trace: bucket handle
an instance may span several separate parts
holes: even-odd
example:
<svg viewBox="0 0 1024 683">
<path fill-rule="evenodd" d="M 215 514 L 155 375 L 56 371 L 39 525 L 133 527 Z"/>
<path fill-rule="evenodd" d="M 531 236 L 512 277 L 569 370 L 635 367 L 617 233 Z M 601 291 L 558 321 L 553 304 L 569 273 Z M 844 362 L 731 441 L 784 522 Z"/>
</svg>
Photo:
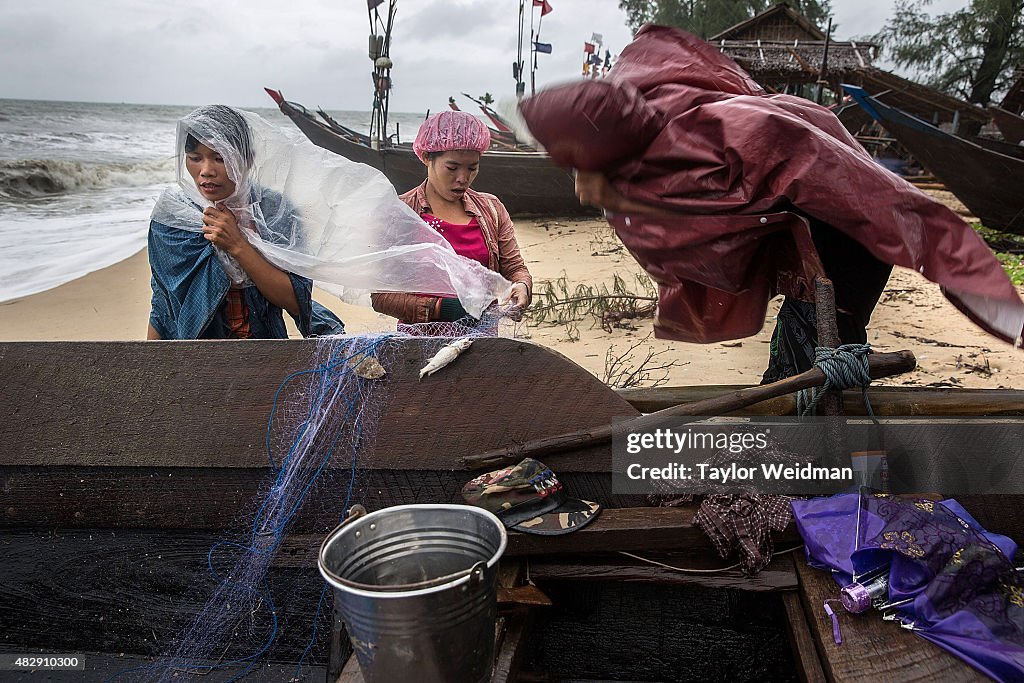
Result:
<svg viewBox="0 0 1024 683">
<path fill-rule="evenodd" d="M 354 504 L 349 509 L 345 519 L 334 529 L 336 531 L 348 523 L 368 514 L 366 508 L 360 504 Z"/>
<path fill-rule="evenodd" d="M 348 524 L 368 514 L 364 506 L 360 504 L 355 504 L 350 507 L 346 516 L 324 539 L 321 545 L 319 557 L 323 557 L 324 551 L 328 541 L 332 539 L 338 531 Z"/>
<path fill-rule="evenodd" d="M 469 575 L 468 588 L 475 588 L 483 582 L 484 577 L 487 566 L 487 562 L 481 561 L 471 567 L 469 571 Z"/>
</svg>

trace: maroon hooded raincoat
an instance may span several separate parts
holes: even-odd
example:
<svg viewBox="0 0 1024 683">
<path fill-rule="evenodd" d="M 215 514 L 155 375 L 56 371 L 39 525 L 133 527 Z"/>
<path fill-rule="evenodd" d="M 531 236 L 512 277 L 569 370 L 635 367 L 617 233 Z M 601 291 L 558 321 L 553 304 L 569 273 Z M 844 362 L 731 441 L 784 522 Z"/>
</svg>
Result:
<svg viewBox="0 0 1024 683">
<path fill-rule="evenodd" d="M 646 25 L 622 53 L 609 78 L 576 83 L 542 92 L 520 104 L 528 126 L 558 165 L 605 173 L 619 193 L 632 200 L 680 212 L 680 216 L 607 215 L 621 240 L 659 285 L 659 305 L 654 327 L 658 337 L 695 342 L 711 342 L 753 335 L 762 328 L 769 298 L 779 292 L 813 302 L 810 283 L 821 270 L 803 213 L 857 240 L 882 262 L 914 269 L 943 286 L 947 298 L 991 334 L 1017 342 L 1024 326 L 1024 306 L 1000 264 L 973 229 L 947 208 L 874 162 L 829 110 L 799 97 L 766 94 L 739 66 L 705 41 L 679 30 Z"/>
</svg>

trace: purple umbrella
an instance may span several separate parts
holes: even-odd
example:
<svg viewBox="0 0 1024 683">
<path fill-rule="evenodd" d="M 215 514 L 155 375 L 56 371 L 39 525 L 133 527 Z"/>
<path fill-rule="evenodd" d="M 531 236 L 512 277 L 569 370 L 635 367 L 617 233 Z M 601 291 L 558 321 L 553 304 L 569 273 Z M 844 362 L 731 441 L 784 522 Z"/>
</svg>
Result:
<svg viewBox="0 0 1024 683">
<path fill-rule="evenodd" d="M 794 516 L 805 543 L 809 565 L 829 570 L 842 588 L 844 607 L 856 613 L 874 607 L 891 612 L 891 617 L 997 680 L 1024 681 L 1024 579 L 1010 561 L 1018 546 L 1007 537 L 985 531 L 955 500 L 936 501 L 900 499 L 865 489 L 861 492 L 793 502 Z"/>
</svg>

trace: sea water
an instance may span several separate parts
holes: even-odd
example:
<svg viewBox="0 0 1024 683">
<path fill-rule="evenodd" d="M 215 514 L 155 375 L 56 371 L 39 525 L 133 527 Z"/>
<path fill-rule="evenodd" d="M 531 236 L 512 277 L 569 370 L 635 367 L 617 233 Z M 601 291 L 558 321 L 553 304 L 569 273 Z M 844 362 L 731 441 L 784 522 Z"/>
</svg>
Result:
<svg viewBox="0 0 1024 683">
<path fill-rule="evenodd" d="M 175 181 L 174 152 L 176 121 L 194 107 L 153 105 L 8 100 L 0 99 L 0 302 L 40 292 L 127 258 L 145 247 L 150 213 L 161 190 Z M 328 112 L 343 125 L 367 133 L 371 113 L 356 111 Z M 280 126 L 294 129 L 294 124 L 275 108 L 245 108 Z M 403 138 L 414 132 L 423 115 L 400 114 L 391 118 L 400 122 Z"/>
</svg>

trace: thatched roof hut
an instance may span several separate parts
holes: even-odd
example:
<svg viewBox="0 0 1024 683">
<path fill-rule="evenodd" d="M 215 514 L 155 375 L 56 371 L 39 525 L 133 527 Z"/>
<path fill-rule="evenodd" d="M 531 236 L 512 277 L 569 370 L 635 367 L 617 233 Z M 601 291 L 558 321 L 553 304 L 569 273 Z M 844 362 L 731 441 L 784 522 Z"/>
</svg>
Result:
<svg viewBox="0 0 1024 683">
<path fill-rule="evenodd" d="M 785 2 L 781 2 L 753 17 L 712 36 L 709 41 L 745 68 L 752 77 L 767 88 L 777 91 L 795 91 L 795 86 L 817 83 L 822 76 L 822 65 L 825 64 L 824 78 L 830 85 L 849 80 L 860 70 L 869 67 L 878 54 L 878 47 L 871 43 L 829 40 L 823 31 Z"/>
</svg>

